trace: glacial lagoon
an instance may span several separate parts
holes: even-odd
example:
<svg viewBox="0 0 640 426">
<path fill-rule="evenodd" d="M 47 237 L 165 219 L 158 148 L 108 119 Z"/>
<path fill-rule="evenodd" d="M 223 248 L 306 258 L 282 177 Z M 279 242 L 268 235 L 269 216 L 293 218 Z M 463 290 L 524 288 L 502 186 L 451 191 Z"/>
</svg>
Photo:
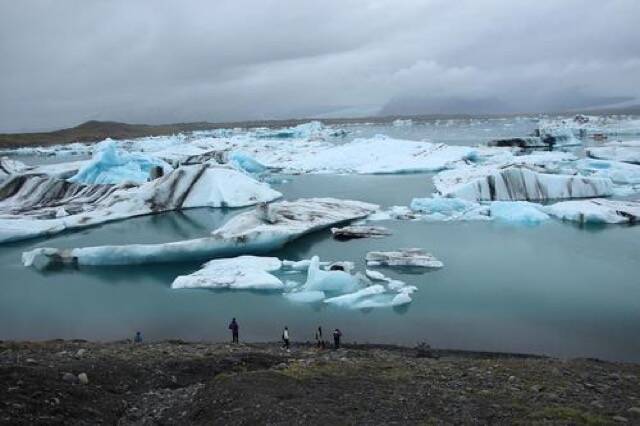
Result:
<svg viewBox="0 0 640 426">
<path fill-rule="evenodd" d="M 402 307 L 366 310 L 349 310 L 321 304 L 295 304 L 277 292 L 192 289 L 171 290 L 173 278 L 196 271 L 204 261 L 120 267 L 82 267 L 42 272 L 22 266 L 21 253 L 37 247 L 79 247 L 112 244 L 159 243 L 202 237 L 245 209 L 222 209 L 200 208 L 134 218 L 76 231 L 0 246 L 0 339 L 25 340 L 54 338 L 112 340 L 130 337 L 139 329 L 147 339 L 222 340 L 229 338 L 226 325 L 232 316 L 239 319 L 241 340 L 253 341 L 278 340 L 281 328 L 287 324 L 295 341 L 313 340 L 313 333 L 318 324 L 329 330 L 339 326 L 348 341 L 412 345 L 425 341 L 435 347 L 493 351 L 522 352 L 563 356 L 595 357 L 640 362 L 640 226 L 610 225 L 579 225 L 552 219 L 537 225 L 519 225 L 488 221 L 464 221 L 442 222 L 389 220 L 374 223 L 391 229 L 391 237 L 336 242 L 327 229 L 303 237 L 268 255 L 291 260 L 307 259 L 315 255 L 326 261 L 355 261 L 356 270 L 365 271 L 364 256 L 370 250 L 389 250 L 406 247 L 422 247 L 445 263 L 442 269 L 420 274 L 405 270 L 379 269 L 389 276 L 418 287 L 411 304 Z M 337 197 L 372 202 L 383 206 L 408 205 L 414 197 L 427 197 L 433 192 L 432 173 L 385 175 L 276 175 L 272 186 L 290 200 L 305 197 Z M 379 133 L 416 140 L 427 138 L 455 145 L 470 145 L 514 132 L 510 127 L 518 125 L 517 134 L 529 133 L 535 123 L 513 120 L 468 129 L 464 126 L 433 130 L 422 127 L 362 126 L 356 129 L 363 138 Z M 304 280 L 304 276 L 292 276 L 285 279 Z"/>
</svg>

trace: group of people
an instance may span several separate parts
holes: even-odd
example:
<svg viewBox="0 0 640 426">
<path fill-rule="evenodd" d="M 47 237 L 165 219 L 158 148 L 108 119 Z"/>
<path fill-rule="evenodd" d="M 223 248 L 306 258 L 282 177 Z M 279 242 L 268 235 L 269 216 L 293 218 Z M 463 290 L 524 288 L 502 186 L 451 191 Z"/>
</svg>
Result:
<svg viewBox="0 0 640 426">
<path fill-rule="evenodd" d="M 239 343 L 239 326 L 236 318 L 233 318 L 228 327 L 232 334 L 232 343 Z M 327 345 L 326 341 L 324 340 L 322 327 L 320 325 L 315 332 L 316 347 L 320 349 L 325 349 Z M 283 330 L 281 338 L 283 343 L 282 348 L 288 350 L 290 349 L 290 333 L 287 325 Z M 340 346 L 340 341 L 343 333 L 337 327 L 333 332 L 334 348 L 339 350 Z"/>
</svg>

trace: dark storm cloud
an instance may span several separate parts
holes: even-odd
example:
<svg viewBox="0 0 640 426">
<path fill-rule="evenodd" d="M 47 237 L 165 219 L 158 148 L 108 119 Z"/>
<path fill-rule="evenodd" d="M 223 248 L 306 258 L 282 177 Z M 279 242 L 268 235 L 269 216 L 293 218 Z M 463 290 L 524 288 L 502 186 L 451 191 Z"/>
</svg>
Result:
<svg viewBox="0 0 640 426">
<path fill-rule="evenodd" d="M 68 126 L 93 118 L 148 123 L 203 120 L 216 121 L 285 117 L 375 114 L 394 106 L 395 110 L 440 108 L 507 109 L 515 111 L 551 110 L 579 103 L 602 103 L 603 97 L 640 97 L 640 30 L 635 21 L 640 14 L 640 1 L 616 0 L 599 2 L 546 0 L 528 1 L 339 1 L 307 2 L 298 0 L 266 1 L 66 1 L 36 1 L 0 2 L 0 131 L 16 131 Z"/>
</svg>

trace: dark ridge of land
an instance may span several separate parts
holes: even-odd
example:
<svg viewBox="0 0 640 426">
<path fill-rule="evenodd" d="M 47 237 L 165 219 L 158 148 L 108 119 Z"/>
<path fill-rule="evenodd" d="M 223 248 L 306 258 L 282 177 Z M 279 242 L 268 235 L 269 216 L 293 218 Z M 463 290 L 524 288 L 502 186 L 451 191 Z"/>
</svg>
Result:
<svg viewBox="0 0 640 426">
<path fill-rule="evenodd" d="M 424 346 L 416 349 L 382 345 L 349 345 L 338 350 L 320 350 L 309 344 L 294 344 L 290 352 L 282 350 L 277 343 L 231 345 L 174 341 L 133 344 L 129 342 L 101 343 L 57 340 L 46 342 L 0 342 L 0 424 L 218 424 L 222 425 L 257 424 L 573 424 L 640 423 L 640 365 L 584 359 L 564 360 L 545 357 L 475 352 L 432 350 Z"/>
</svg>

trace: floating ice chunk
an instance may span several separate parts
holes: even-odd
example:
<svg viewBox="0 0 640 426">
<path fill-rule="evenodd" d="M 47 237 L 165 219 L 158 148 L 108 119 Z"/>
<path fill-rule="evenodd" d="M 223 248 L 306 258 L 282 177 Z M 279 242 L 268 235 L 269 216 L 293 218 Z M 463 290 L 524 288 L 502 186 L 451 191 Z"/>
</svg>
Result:
<svg viewBox="0 0 640 426">
<path fill-rule="evenodd" d="M 374 281 L 388 281 L 389 279 L 383 274 L 381 272 L 367 269 L 365 271 L 366 276 L 370 279 Z"/>
<path fill-rule="evenodd" d="M 589 157 L 601 159 L 618 161 L 635 164 L 640 164 L 640 147 L 631 146 L 609 146 L 605 147 L 587 148 L 586 153 Z"/>
<path fill-rule="evenodd" d="M 504 222 L 522 225 L 534 225 L 549 219 L 549 216 L 541 210 L 542 205 L 523 201 L 510 202 L 512 201 L 493 201 L 490 207 L 491 217 L 497 220 Z"/>
<path fill-rule="evenodd" d="M 177 277 L 173 282 L 171 288 L 175 289 L 186 288 L 242 289 L 250 289 L 271 290 L 284 288 L 282 281 L 270 273 L 279 270 L 283 263 L 277 258 L 271 257 L 240 256 L 235 258 L 221 259 L 216 259 L 206 263 L 201 269 L 192 274 Z"/>
<path fill-rule="evenodd" d="M 200 165 L 182 167 L 160 178 L 137 187 L 129 185 L 87 185 L 39 175 L 18 175 L 0 184 L 0 194 L 4 194 L 6 198 L 0 200 L 0 214 L 6 214 L 5 218 L 0 218 L 0 242 L 13 241 L 56 233 L 66 229 L 77 229 L 126 218 L 166 211 L 195 207 L 242 207 L 279 198 L 280 193 L 244 174 L 231 169 Z M 61 204 L 69 215 L 59 218 L 58 211 Z M 20 215 L 20 221 L 15 217 L 16 213 Z"/>
<path fill-rule="evenodd" d="M 312 153 L 304 152 L 293 157 L 286 169 L 297 172 L 318 173 L 348 173 L 369 174 L 406 173 L 428 171 L 437 171 L 450 167 L 457 162 L 463 162 L 475 155 L 475 149 L 468 147 L 393 139 L 380 136 L 368 139 L 357 139 L 347 144 L 337 145 Z"/>
<path fill-rule="evenodd" d="M 353 276 L 348 273 L 341 270 L 326 271 L 319 269 L 319 260 L 317 256 L 314 256 L 311 260 L 307 273 L 307 280 L 303 287 L 304 291 L 324 291 L 342 293 L 347 293 L 352 292 L 358 288 L 358 282 Z"/>
<path fill-rule="evenodd" d="M 353 309 L 367 309 L 402 306 L 412 302 L 412 300 L 408 293 L 403 292 L 396 294 L 379 294 L 364 298 L 355 302 L 351 307 Z"/>
<path fill-rule="evenodd" d="M 408 127 L 413 125 L 413 121 L 410 119 L 397 119 L 393 121 L 392 124 L 395 127 Z"/>
<path fill-rule="evenodd" d="M 470 167 L 443 172 L 434 177 L 434 184 L 441 195 L 475 201 L 543 201 L 555 199 L 582 198 L 608 196 L 613 193 L 613 183 L 610 179 L 540 173 L 525 167 L 494 168 L 490 166 Z"/>
<path fill-rule="evenodd" d="M 410 208 L 412 211 L 421 214 L 421 218 L 431 220 L 467 220 L 488 219 L 488 209 L 480 204 L 457 198 L 432 197 L 434 198 L 415 198 L 411 201 Z"/>
<path fill-rule="evenodd" d="M 229 156 L 229 162 L 236 167 L 248 173 L 253 174 L 258 174 L 263 173 L 269 169 L 266 166 L 254 159 L 253 157 L 246 153 L 238 151 L 234 151 Z"/>
<path fill-rule="evenodd" d="M 155 167 L 161 167 L 165 173 L 171 172 L 172 168 L 169 164 L 161 160 L 145 154 L 136 154 L 117 151 L 115 142 L 112 141 L 101 146 L 101 150 L 94 155 L 93 159 L 83 167 L 72 177 L 68 180 L 75 182 L 79 182 L 93 184 L 116 184 L 124 182 L 129 182 L 142 183 L 147 181 L 150 175 L 151 170 Z"/>
<path fill-rule="evenodd" d="M 330 137 L 335 137 L 344 136 L 347 132 L 341 129 L 335 129 L 325 126 L 319 121 L 313 121 L 301 124 L 293 127 L 274 129 L 263 128 L 254 130 L 253 136 L 260 138 L 291 139 L 289 138 L 310 139 L 322 139 Z"/>
<path fill-rule="evenodd" d="M 367 252 L 365 259 L 368 266 L 406 266 L 430 268 L 439 268 L 443 267 L 443 263 L 430 254 L 419 248 L 411 248 L 407 249 L 402 249 L 398 251 L 386 251 L 388 252 L 377 251 Z"/>
<path fill-rule="evenodd" d="M 550 147 L 565 146 L 573 146 L 582 144 L 582 141 L 576 137 L 571 129 L 567 127 L 548 127 L 539 129 L 540 137 L 541 141 Z"/>
<path fill-rule="evenodd" d="M 417 219 L 417 215 L 409 208 L 405 206 L 391 206 L 388 210 L 377 212 L 367 217 L 367 221 L 372 221 L 397 220 L 412 220 Z"/>
<path fill-rule="evenodd" d="M 611 179 L 614 183 L 621 184 L 640 184 L 640 165 L 631 164 L 617 161 L 612 161 L 588 159 L 583 159 L 576 162 L 576 169 L 580 172 L 586 175 Z"/>
<path fill-rule="evenodd" d="M 381 238 L 392 233 L 386 228 L 382 227 L 370 226 L 354 225 L 340 228 L 331 228 L 331 231 L 335 239 L 342 240 L 365 238 L 369 237 L 374 238 Z"/>
<path fill-rule="evenodd" d="M 69 249 L 54 249 L 50 251 L 35 248 L 34 255 L 46 257 L 48 261 L 39 263 L 50 265 L 65 264 L 69 258 L 79 265 L 121 265 L 181 261 L 217 257 L 224 257 L 269 252 L 300 236 L 332 225 L 367 216 L 377 209 L 376 205 L 356 201 L 327 198 L 313 198 L 275 203 L 268 206 L 273 222 L 265 222 L 263 209 L 246 212 L 235 216 L 209 237 L 162 244 L 139 244 L 119 246 L 104 246 Z"/>
<path fill-rule="evenodd" d="M 385 293 L 385 289 L 384 286 L 377 284 L 378 285 L 373 285 L 351 293 L 326 299 L 324 301 L 325 303 L 330 304 L 337 306 L 349 308 L 359 308 L 359 302 L 362 302 L 362 299 L 369 297 L 367 296 L 377 295 Z"/>
<path fill-rule="evenodd" d="M 556 203 L 545 207 L 545 211 L 549 214 L 563 220 L 575 221 L 583 224 L 590 223 L 636 223 L 640 218 L 640 202 L 632 201 L 622 201 L 602 199 L 593 199 L 589 200 L 569 201 Z"/>
<path fill-rule="evenodd" d="M 284 296 L 291 301 L 299 303 L 317 303 L 323 301 L 325 298 L 325 293 L 322 291 L 299 291 L 295 292 L 284 293 Z"/>
<path fill-rule="evenodd" d="M 608 147 L 623 147 L 640 148 L 640 140 L 629 140 L 625 141 L 614 141 L 605 143 L 604 145 Z"/>
</svg>

